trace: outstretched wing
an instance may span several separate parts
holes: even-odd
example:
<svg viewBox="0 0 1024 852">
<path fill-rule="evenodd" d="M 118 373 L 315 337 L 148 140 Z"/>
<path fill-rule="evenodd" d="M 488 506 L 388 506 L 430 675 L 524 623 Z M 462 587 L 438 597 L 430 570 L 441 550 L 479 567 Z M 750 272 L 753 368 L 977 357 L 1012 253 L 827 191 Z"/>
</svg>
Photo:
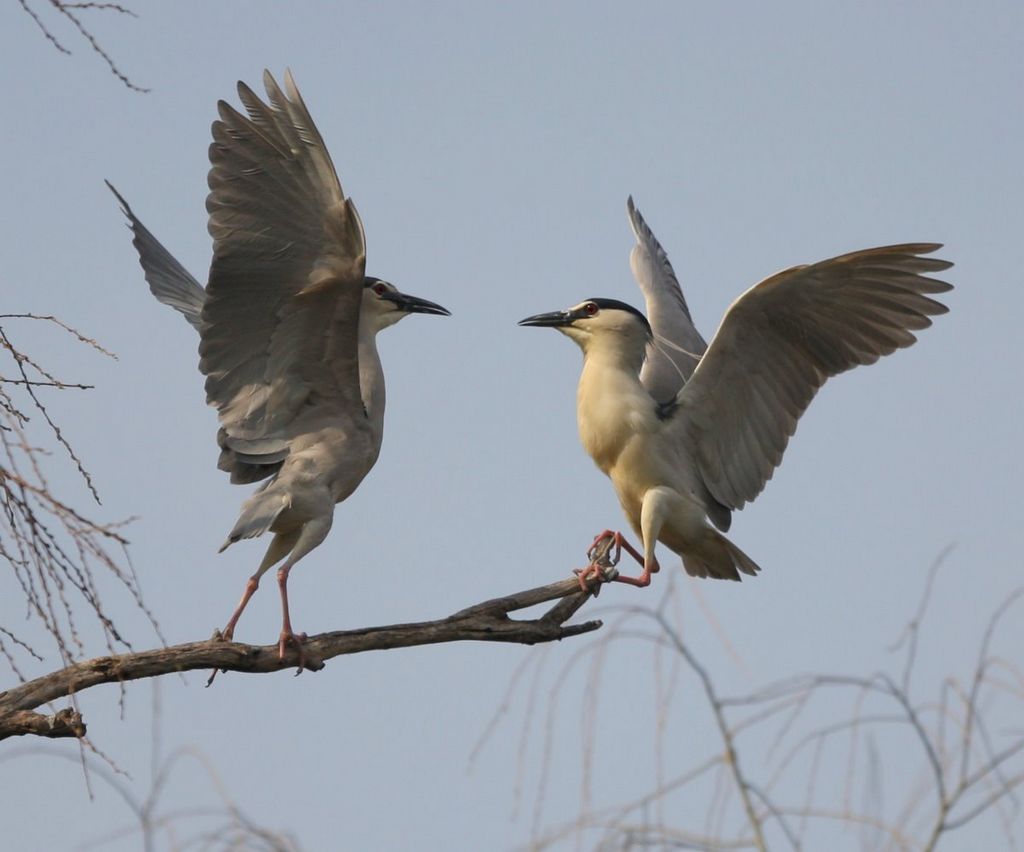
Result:
<svg viewBox="0 0 1024 852">
<path fill-rule="evenodd" d="M 864 250 L 781 272 L 750 288 L 731 305 L 697 370 L 677 396 L 677 406 L 667 427 L 677 435 L 714 499 L 736 510 L 759 494 L 779 464 L 800 417 L 819 388 L 830 377 L 915 343 L 914 333 L 931 325 L 930 317 L 949 310 L 927 295 L 950 291 L 950 284 L 926 276 L 953 266 L 950 262 L 921 256 L 942 247 L 937 244 L 907 244 Z"/>
<path fill-rule="evenodd" d="M 154 296 L 161 302 L 179 311 L 194 328 L 200 329 L 200 317 L 206 294 L 202 286 L 170 253 L 141 222 L 135 215 L 127 202 L 109 181 L 104 181 L 119 202 L 123 213 L 128 217 L 133 235 L 133 244 L 137 251 L 144 275 Z"/>
<path fill-rule="evenodd" d="M 365 264 L 365 240 L 359 216 L 351 200 L 345 197 L 327 151 L 292 78 L 286 71 L 284 94 L 268 71 L 263 74 L 270 104 L 266 104 L 240 81 L 237 92 L 249 115 L 244 116 L 222 100 L 218 105 L 220 119 L 213 123 L 207 206 L 214 253 L 202 314 L 200 368 L 205 375 L 208 403 L 217 407 L 227 446 L 252 462 L 266 463 L 285 457 L 297 418 L 310 401 L 325 415 L 362 411 L 358 374 L 357 333 Z"/>
<path fill-rule="evenodd" d="M 630 254 L 630 264 L 635 278 L 645 298 L 648 318 L 654 334 L 654 344 L 649 352 L 641 373 L 641 382 L 657 401 L 663 403 L 670 401 L 692 374 L 707 345 L 693 323 L 681 289 L 666 253 L 629 196 L 627 203 L 630 224 L 637 241 Z"/>
</svg>

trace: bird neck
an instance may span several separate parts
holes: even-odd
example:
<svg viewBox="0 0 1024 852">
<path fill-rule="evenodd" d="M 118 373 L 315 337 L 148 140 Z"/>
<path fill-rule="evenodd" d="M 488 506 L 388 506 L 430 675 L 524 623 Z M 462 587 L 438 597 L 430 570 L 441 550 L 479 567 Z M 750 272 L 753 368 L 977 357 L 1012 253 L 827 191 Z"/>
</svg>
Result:
<svg viewBox="0 0 1024 852">
<path fill-rule="evenodd" d="M 358 343 L 358 353 L 361 397 L 369 419 L 375 446 L 379 449 L 382 438 L 386 398 L 384 374 L 376 344 L 377 328 L 371 323 L 361 319 L 359 324 Z"/>
<path fill-rule="evenodd" d="M 635 334 L 606 331 L 598 334 L 591 334 L 579 341 L 585 357 L 585 364 L 598 366 L 602 369 L 610 369 L 624 372 L 638 377 L 646 357 L 648 338 Z"/>
<path fill-rule="evenodd" d="M 636 347 L 605 345 L 598 347 L 590 346 L 585 349 L 584 365 L 577 391 L 577 418 L 581 442 L 598 467 L 607 474 L 631 439 L 638 434 L 651 431 L 657 427 L 656 404 L 639 380 L 639 372 L 643 362 L 643 349 L 637 354 Z"/>
</svg>

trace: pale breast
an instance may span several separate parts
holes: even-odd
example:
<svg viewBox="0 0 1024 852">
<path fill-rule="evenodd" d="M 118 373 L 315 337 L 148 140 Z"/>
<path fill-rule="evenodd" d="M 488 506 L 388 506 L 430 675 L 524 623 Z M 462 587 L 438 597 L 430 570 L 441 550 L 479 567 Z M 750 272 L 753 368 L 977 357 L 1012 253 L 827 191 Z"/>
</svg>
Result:
<svg viewBox="0 0 1024 852">
<path fill-rule="evenodd" d="M 650 433 L 658 424 L 653 401 L 634 377 L 607 372 L 597 377 L 585 369 L 578 388 L 577 399 L 577 421 L 582 445 L 600 469 L 608 475 L 617 462 L 619 457 L 636 438 Z"/>
</svg>

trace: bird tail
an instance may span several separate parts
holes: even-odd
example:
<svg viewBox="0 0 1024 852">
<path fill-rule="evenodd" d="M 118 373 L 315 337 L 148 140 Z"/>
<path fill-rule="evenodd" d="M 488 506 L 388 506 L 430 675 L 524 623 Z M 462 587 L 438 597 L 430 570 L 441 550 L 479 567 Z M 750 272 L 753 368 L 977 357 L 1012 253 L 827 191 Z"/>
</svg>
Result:
<svg viewBox="0 0 1024 852">
<path fill-rule="evenodd" d="M 291 506 L 290 498 L 268 487 L 261 490 L 248 499 L 244 505 L 237 521 L 219 552 L 223 552 L 228 547 L 239 540 L 258 537 L 269 529 L 281 513 Z"/>
<path fill-rule="evenodd" d="M 685 570 L 692 576 L 707 578 L 741 580 L 740 573 L 754 576 L 762 569 L 739 548 L 723 535 L 708 527 L 703 541 L 695 548 L 688 548 L 687 552 L 680 553 Z"/>
</svg>

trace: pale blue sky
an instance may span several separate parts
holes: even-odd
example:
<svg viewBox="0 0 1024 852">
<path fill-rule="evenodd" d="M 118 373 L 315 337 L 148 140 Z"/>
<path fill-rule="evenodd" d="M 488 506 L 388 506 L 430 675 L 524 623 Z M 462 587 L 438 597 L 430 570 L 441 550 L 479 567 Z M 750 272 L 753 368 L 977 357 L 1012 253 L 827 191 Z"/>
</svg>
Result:
<svg viewBox="0 0 1024 852">
<path fill-rule="evenodd" d="M 357 3 L 131 2 L 139 20 L 93 15 L 96 36 L 148 95 L 127 91 L 65 26 L 51 22 L 76 55 L 58 55 L 15 2 L 0 5 L 0 45 L 7 70 L 0 161 L 6 164 L 0 222 L 4 311 L 53 312 L 120 355 L 113 363 L 33 329 L 9 329 L 63 377 L 97 385 L 88 395 L 63 394 L 53 407 L 98 481 L 105 519 L 139 516 L 128 531 L 139 579 L 170 643 L 204 638 L 225 620 L 264 549 L 261 542 L 215 554 L 246 493 L 215 470 L 214 413 L 204 406 L 193 329 L 150 296 L 105 177 L 121 190 L 139 216 L 202 281 L 210 258 L 204 207 L 210 123 L 219 97 L 237 103 L 234 82 L 290 66 L 367 228 L 370 272 L 452 309 L 452 319 L 411 318 L 381 338 L 390 399 L 382 459 L 355 496 L 337 509 L 332 537 L 291 575 L 295 627 L 309 632 L 438 617 L 484 598 L 558 579 L 580 564 L 588 540 L 606 526 L 625 526 L 612 489 L 578 447 L 573 404 L 580 354 L 559 335 L 516 328 L 518 318 L 601 295 L 640 302 L 629 272 L 625 199 L 630 192 L 669 253 L 699 326 L 709 337 L 729 302 L 757 280 L 783 267 L 887 242 L 942 241 L 953 268 L 949 312 L 910 350 L 830 383 L 813 404 L 765 495 L 735 518 L 732 537 L 765 571 L 744 584 L 676 582 L 689 640 L 727 690 L 740 691 L 808 669 L 864 673 L 901 664 L 885 651 L 917 604 L 927 567 L 946 545 L 956 544 L 939 577 L 922 646 L 917 698 L 936 695 L 942 675 L 967 676 L 987 615 L 1021 580 L 1021 278 L 1024 9 L 1019 3 Z M 262 824 L 294 831 L 306 849 L 508 849 L 530 841 L 545 725 L 539 709 L 522 746 L 526 685 L 470 773 L 469 754 L 528 648 L 462 645 L 335 659 L 320 675 L 224 676 L 207 692 L 199 675 L 163 681 L 164 745 L 193 744 L 208 756 L 241 806 Z M 132 820 L 115 795 L 98 785 L 92 803 L 73 764 L 45 756 L 7 758 L 21 743 L 0 748 L 0 820 L 12 849 L 74 849 Z M 602 683 L 591 790 L 595 806 L 630 798 L 655 784 L 654 735 L 629 724 L 651 718 L 652 652 L 625 642 L 613 646 Z M 122 721 L 114 688 L 91 690 L 81 701 L 94 740 L 144 789 L 149 770 L 150 686 L 132 685 Z M 539 825 L 546 828 L 578 813 L 584 765 L 576 723 L 586 696 L 582 671 L 563 686 Z M 714 732 L 693 678 L 682 680 L 660 758 L 671 776 L 714 749 Z M 271 584 L 258 595 L 238 630 L 242 641 L 272 642 L 278 633 L 279 602 Z M 885 753 L 887 790 L 923 763 L 909 732 Z M 202 772 L 184 767 L 166 802 L 182 809 L 212 801 Z M 651 589 L 608 588 L 602 606 L 657 601 L 669 580 L 663 571 Z M 556 673 L 591 636 L 549 649 L 542 702 Z M 1024 637 L 1019 610 L 1000 637 L 1003 654 L 1020 665 Z M 949 849 L 1006 842 L 981 830 L 950 836 Z M 729 655 L 694 601 L 697 594 L 715 614 L 740 660 Z M 155 640 L 122 600 L 133 641 L 145 648 Z M 857 837 L 826 825 L 829 848 L 856 848 Z M 21 618 L 21 606 L 5 586 L 1 621 Z M 42 753 L 76 753 L 72 743 L 34 744 Z M 680 804 L 677 825 L 703 824 Z M 516 765 L 526 769 L 518 807 Z M 70 475 L 58 487 L 81 495 Z"/>
</svg>

